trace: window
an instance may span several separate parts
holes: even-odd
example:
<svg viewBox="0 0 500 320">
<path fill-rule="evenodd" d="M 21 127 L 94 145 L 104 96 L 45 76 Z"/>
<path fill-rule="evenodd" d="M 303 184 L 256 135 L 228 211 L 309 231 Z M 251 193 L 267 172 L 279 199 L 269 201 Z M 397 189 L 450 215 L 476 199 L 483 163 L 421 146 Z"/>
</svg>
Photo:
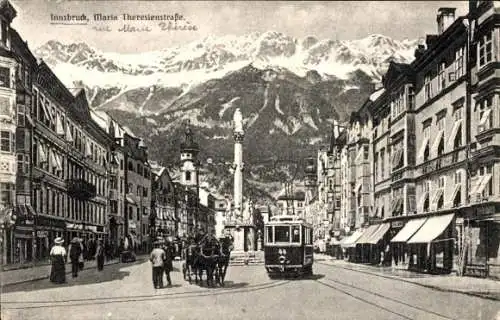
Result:
<svg viewBox="0 0 500 320">
<path fill-rule="evenodd" d="M 478 52 L 479 60 L 478 58 L 479 63 L 479 67 L 481 67 L 492 61 L 493 54 L 492 53 L 492 30 L 485 35 L 480 38 L 479 43 L 478 50 L 480 51 Z"/>
<path fill-rule="evenodd" d="M 432 90 L 432 85 L 431 80 L 432 80 L 430 71 L 429 73 L 425 75 L 424 80 L 424 88 L 425 100 L 427 100 L 431 99 L 433 95 Z"/>
<path fill-rule="evenodd" d="M 288 226 L 275 226 L 275 242 L 289 242 L 290 240 L 290 227 Z"/>
<path fill-rule="evenodd" d="M 379 154 L 378 152 L 374 154 L 374 172 L 375 180 L 378 181 L 379 179 Z"/>
<path fill-rule="evenodd" d="M 460 47 L 455 53 L 455 80 L 460 78 L 460 77 L 464 75 L 464 47 Z"/>
<path fill-rule="evenodd" d="M 8 183 L 0 183 L 0 204 L 4 205 L 11 204 L 12 204 L 13 200 L 13 192 L 14 190 L 13 185 L 12 185 Z"/>
<path fill-rule="evenodd" d="M 438 178 L 438 187 L 439 189 L 443 189 L 445 185 L 445 178 L 446 177 L 442 176 Z"/>
<path fill-rule="evenodd" d="M 392 103 L 392 117 L 395 118 L 405 110 L 404 99 L 404 89 L 401 89 L 399 92 L 394 95 Z"/>
<path fill-rule="evenodd" d="M 14 134 L 9 131 L 0 131 L 0 151 L 9 152 L 14 152 L 15 148 L 15 139 Z"/>
<path fill-rule="evenodd" d="M 0 67 L 0 87 L 3 87 L 10 88 L 11 84 L 10 83 L 10 68 Z"/>
<path fill-rule="evenodd" d="M 3 20 L 0 20 L 1 22 L 1 37 L 0 41 L 5 45 L 7 44 L 8 30 L 8 26 L 7 21 Z"/>
<path fill-rule="evenodd" d="M 463 119 L 463 107 L 461 106 L 459 107 L 457 107 L 454 112 L 453 116 L 455 121 L 459 121 Z"/>
<path fill-rule="evenodd" d="M 443 62 L 439 64 L 438 69 L 438 77 L 437 90 L 438 92 L 444 89 L 446 85 L 446 81 L 445 72 L 446 66 L 444 62 Z"/>
<path fill-rule="evenodd" d="M 381 179 L 384 179 L 385 177 L 385 149 L 381 149 L 380 154 L 380 161 L 381 165 L 380 167 Z"/>
<path fill-rule="evenodd" d="M 478 131 L 480 132 L 484 131 L 493 127 L 493 119 L 491 115 L 492 108 L 493 102 L 493 97 L 491 96 L 481 101 L 478 105 L 479 110 L 478 115 L 479 119 Z"/>
<path fill-rule="evenodd" d="M 24 127 L 25 125 L 25 106 L 23 105 L 17 105 L 17 122 L 18 126 L 20 126 Z"/>
<path fill-rule="evenodd" d="M 29 159 L 29 155 L 22 154 L 18 154 L 17 157 L 17 170 L 19 173 L 28 174 L 29 172 L 30 163 Z"/>
<path fill-rule="evenodd" d="M 429 192 L 430 190 L 430 181 L 425 181 L 422 186 L 423 190 L 423 192 Z"/>
<path fill-rule="evenodd" d="M 136 194 L 139 198 L 141 195 L 141 186 L 137 186 L 136 190 Z"/>
<path fill-rule="evenodd" d="M 133 220 L 133 208 L 131 207 L 129 207 L 129 220 Z"/>
<path fill-rule="evenodd" d="M 148 188 L 144 187 L 143 190 L 143 197 L 148 197 Z"/>
<path fill-rule="evenodd" d="M 409 86 L 408 89 L 408 108 L 409 110 L 413 110 L 415 106 L 415 94 L 413 86 Z"/>
<path fill-rule="evenodd" d="M 368 160 L 369 156 L 369 148 L 366 144 L 363 148 L 364 160 Z"/>
<path fill-rule="evenodd" d="M 460 171 L 456 171 L 458 172 L 455 172 L 454 177 L 454 181 L 455 185 L 461 184 L 462 180 L 462 173 Z"/>
<path fill-rule="evenodd" d="M 292 242 L 296 243 L 300 243 L 300 226 L 292 226 Z"/>
<path fill-rule="evenodd" d="M 133 189 L 133 185 L 132 183 L 128 183 L 126 193 L 130 193 L 134 192 L 132 191 Z"/>
<path fill-rule="evenodd" d="M 185 174 L 185 180 L 186 182 L 190 182 L 191 180 L 191 173 L 190 171 L 186 171 Z"/>
<path fill-rule="evenodd" d="M 423 135 L 424 139 L 426 138 L 430 138 L 430 131 L 431 123 L 432 122 L 428 121 L 423 124 Z"/>
<path fill-rule="evenodd" d="M 140 219 L 140 208 L 136 208 L 136 216 L 138 222 Z"/>
<path fill-rule="evenodd" d="M 444 131 L 445 129 L 445 118 L 444 114 L 442 114 L 437 117 L 437 121 L 436 124 L 439 131 Z"/>
</svg>

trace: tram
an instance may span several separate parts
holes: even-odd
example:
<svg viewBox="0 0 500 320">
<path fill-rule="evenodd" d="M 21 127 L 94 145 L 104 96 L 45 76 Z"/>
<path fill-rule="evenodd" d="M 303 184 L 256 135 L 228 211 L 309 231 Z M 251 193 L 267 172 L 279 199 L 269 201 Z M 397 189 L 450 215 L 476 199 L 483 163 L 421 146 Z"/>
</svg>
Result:
<svg viewBox="0 0 500 320">
<path fill-rule="evenodd" d="M 292 274 L 309 276 L 313 274 L 313 231 L 313 227 L 302 218 L 295 216 L 274 216 L 264 227 L 264 249 L 265 267 L 270 279 L 280 275 Z"/>
</svg>

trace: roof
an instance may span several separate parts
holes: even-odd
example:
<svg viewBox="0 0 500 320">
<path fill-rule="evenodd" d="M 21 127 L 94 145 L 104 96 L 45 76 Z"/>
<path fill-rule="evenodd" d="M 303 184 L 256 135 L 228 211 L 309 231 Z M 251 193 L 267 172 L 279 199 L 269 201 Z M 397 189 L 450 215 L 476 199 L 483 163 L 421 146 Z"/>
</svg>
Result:
<svg viewBox="0 0 500 320">
<path fill-rule="evenodd" d="M 303 191 L 297 191 L 292 195 L 280 195 L 278 198 L 278 200 L 295 200 L 304 201 L 305 199 L 305 192 Z"/>
</svg>

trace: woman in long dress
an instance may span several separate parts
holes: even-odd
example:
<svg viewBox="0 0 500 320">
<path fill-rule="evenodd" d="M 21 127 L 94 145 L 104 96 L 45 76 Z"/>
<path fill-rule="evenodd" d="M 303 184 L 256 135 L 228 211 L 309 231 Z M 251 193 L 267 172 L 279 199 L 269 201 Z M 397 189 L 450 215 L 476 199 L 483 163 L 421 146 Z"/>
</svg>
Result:
<svg viewBox="0 0 500 320">
<path fill-rule="evenodd" d="M 65 267 L 66 249 L 61 245 L 65 242 L 60 236 L 54 240 L 54 245 L 51 250 L 50 254 L 52 265 L 50 277 L 50 281 L 56 283 L 66 283 L 65 271 Z"/>
</svg>

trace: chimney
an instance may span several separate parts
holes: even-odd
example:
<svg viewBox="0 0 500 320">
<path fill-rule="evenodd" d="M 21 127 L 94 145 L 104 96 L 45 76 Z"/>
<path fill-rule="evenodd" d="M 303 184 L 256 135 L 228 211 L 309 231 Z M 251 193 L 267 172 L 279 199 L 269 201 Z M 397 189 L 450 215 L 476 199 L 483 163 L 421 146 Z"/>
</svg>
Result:
<svg viewBox="0 0 500 320">
<path fill-rule="evenodd" d="M 455 12 L 456 8 L 444 8 L 444 7 L 438 9 L 437 17 L 438 35 L 442 34 L 454 21 L 455 19 Z"/>
<path fill-rule="evenodd" d="M 425 45 L 421 44 L 419 44 L 417 48 L 416 47 L 414 55 L 415 59 L 417 59 L 423 55 L 426 49 L 425 50 Z"/>
</svg>

